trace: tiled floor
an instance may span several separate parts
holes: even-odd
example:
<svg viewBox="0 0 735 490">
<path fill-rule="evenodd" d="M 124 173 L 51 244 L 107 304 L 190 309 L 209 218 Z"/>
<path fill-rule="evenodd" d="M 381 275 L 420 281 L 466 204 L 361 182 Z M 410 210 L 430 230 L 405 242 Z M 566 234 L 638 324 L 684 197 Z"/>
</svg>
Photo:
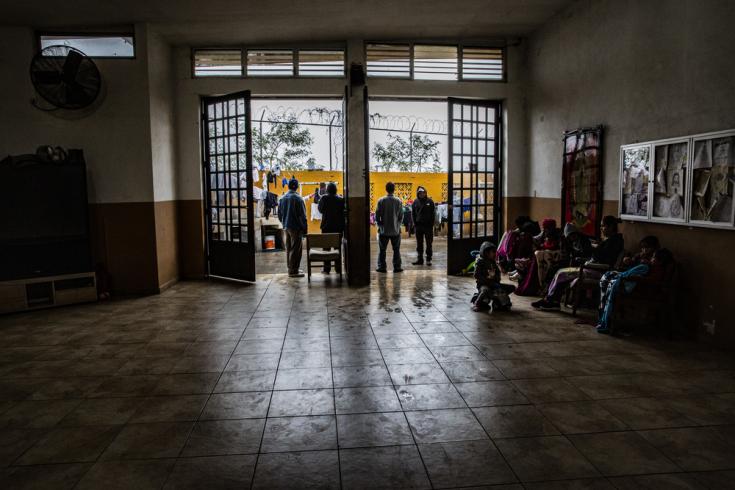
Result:
<svg viewBox="0 0 735 490">
<path fill-rule="evenodd" d="M 370 288 L 350 289 L 318 274 L 310 287 L 305 281 L 265 275 L 253 286 L 211 282 L 182 282 L 161 295 L 0 318 L 0 488 L 437 488 L 470 487 L 514 489 L 601 488 L 733 488 L 735 475 L 735 363 L 732 356 L 689 343 L 602 336 L 566 315 L 531 311 L 525 298 L 516 298 L 512 313 L 472 314 L 467 303 L 474 286 L 469 278 L 447 278 L 442 272 L 410 271 L 400 275 L 380 275 Z"/>
<path fill-rule="evenodd" d="M 411 238 L 402 238 L 401 247 L 402 267 L 407 270 L 429 270 L 446 271 L 447 263 L 446 259 L 447 241 L 446 235 L 434 237 L 433 248 L 432 266 L 413 266 L 412 263 L 417 259 L 415 236 Z M 258 274 L 274 274 L 287 273 L 285 252 L 280 251 L 262 252 L 256 254 L 256 270 Z M 377 265 L 378 244 L 374 237 L 371 246 L 371 268 L 375 269 Z M 387 254 L 388 269 L 392 269 L 392 252 L 389 247 Z M 314 267 L 311 274 L 321 275 L 320 268 Z M 306 259 L 304 254 L 301 267 L 306 272 Z M 333 269 L 331 274 L 335 274 Z"/>
</svg>

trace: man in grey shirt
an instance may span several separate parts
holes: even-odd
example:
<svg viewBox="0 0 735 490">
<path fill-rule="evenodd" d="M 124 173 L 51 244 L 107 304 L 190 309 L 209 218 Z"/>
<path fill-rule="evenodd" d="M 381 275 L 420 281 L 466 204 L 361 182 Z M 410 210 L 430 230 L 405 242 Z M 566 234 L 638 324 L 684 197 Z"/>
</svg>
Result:
<svg viewBox="0 0 735 490">
<path fill-rule="evenodd" d="M 386 273 L 386 252 L 389 241 L 391 243 L 393 252 L 393 265 L 394 273 L 402 272 L 400 250 L 400 242 L 401 238 L 400 234 L 403 211 L 401 200 L 394 196 L 395 186 L 393 182 L 387 182 L 386 187 L 387 195 L 378 200 L 375 216 L 376 223 L 378 227 L 378 231 L 379 251 L 377 272 Z"/>
</svg>

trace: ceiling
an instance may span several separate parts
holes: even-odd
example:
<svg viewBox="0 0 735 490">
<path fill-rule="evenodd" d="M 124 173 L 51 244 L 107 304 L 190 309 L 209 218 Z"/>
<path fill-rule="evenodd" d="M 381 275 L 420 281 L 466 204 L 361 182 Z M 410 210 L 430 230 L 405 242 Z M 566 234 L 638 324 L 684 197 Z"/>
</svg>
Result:
<svg viewBox="0 0 735 490">
<path fill-rule="evenodd" d="M 0 0 L 0 9 L 3 13 L 3 24 L 28 25 L 38 28 L 120 25 L 142 22 L 150 22 L 173 44 L 267 43 L 297 41 L 323 41 L 353 39 L 484 39 L 527 36 L 573 0 L 283 0 L 78 0 L 60 3 L 56 0 L 36 0 L 24 2 L 15 0 Z"/>
</svg>

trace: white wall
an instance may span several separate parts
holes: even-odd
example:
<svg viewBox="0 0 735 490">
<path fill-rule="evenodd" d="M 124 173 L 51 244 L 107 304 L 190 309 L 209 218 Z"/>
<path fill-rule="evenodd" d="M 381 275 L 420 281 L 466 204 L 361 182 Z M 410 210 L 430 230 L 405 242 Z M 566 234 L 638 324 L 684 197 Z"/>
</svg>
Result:
<svg viewBox="0 0 735 490">
<path fill-rule="evenodd" d="M 199 134 L 200 97 L 204 95 L 219 95 L 249 89 L 253 95 L 292 96 L 335 96 L 342 97 L 347 79 L 251 79 L 229 78 L 191 78 L 191 47 L 176 47 L 175 52 L 177 159 L 178 199 L 202 199 L 200 132 Z M 505 196 L 526 196 L 527 162 L 526 125 L 524 94 L 525 68 L 525 46 L 508 47 L 508 83 L 410 81 L 378 79 L 368 79 L 369 96 L 424 97 L 463 97 L 504 100 L 504 128 Z M 350 46 L 362 46 L 361 42 L 351 41 Z"/>
<path fill-rule="evenodd" d="M 530 178 L 527 193 L 532 196 L 560 198 L 561 187 L 562 131 L 603 123 L 606 127 L 604 138 L 604 198 L 609 201 L 618 199 L 619 161 L 619 146 L 624 144 L 731 128 L 735 127 L 735 2 L 724 0 L 581 0 L 559 15 L 532 37 L 529 48 L 529 95 Z"/>
<path fill-rule="evenodd" d="M 36 50 L 34 33 L 31 28 L 15 27 L 1 27 L 0 32 L 0 93 L 4 94 L 0 107 L 0 159 L 9 154 L 34 153 L 37 146 L 45 144 L 84 149 L 88 168 L 89 201 L 95 203 L 109 203 L 151 201 L 153 197 L 151 170 L 151 145 L 148 106 L 148 85 L 146 65 L 147 57 L 145 49 L 145 32 L 139 28 L 135 35 L 138 46 L 136 59 L 95 59 L 103 79 L 103 97 L 95 111 L 85 117 L 42 112 L 31 105 L 30 100 L 36 95 L 29 78 L 29 65 Z"/>
<path fill-rule="evenodd" d="M 147 43 L 148 53 L 148 67 L 150 126 L 151 152 L 153 183 L 154 201 L 168 201 L 177 199 L 175 170 L 176 163 L 174 99 L 173 50 L 158 34 L 148 29 Z"/>
</svg>

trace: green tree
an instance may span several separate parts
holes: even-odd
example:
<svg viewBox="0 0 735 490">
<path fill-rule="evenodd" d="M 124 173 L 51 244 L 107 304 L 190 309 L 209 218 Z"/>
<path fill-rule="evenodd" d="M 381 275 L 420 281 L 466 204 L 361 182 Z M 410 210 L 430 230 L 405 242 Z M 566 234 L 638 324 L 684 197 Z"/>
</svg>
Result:
<svg viewBox="0 0 735 490">
<path fill-rule="evenodd" d="M 436 172 L 441 171 L 439 148 L 439 141 L 434 141 L 426 135 L 412 135 L 410 140 L 402 136 L 389 133 L 387 144 L 374 143 L 372 151 L 373 158 L 377 161 L 383 171 L 390 171 L 394 170 L 412 172 L 432 171 Z"/>
<path fill-rule="evenodd" d="M 292 115 L 271 115 L 263 125 L 262 133 L 259 124 L 255 124 L 252 130 L 253 152 L 253 158 L 259 165 L 270 169 L 277 163 L 282 170 L 293 171 L 305 169 L 307 159 L 311 156 L 311 146 L 313 142 L 313 138 L 308 128 L 304 128 L 299 125 L 296 117 Z"/>
</svg>

